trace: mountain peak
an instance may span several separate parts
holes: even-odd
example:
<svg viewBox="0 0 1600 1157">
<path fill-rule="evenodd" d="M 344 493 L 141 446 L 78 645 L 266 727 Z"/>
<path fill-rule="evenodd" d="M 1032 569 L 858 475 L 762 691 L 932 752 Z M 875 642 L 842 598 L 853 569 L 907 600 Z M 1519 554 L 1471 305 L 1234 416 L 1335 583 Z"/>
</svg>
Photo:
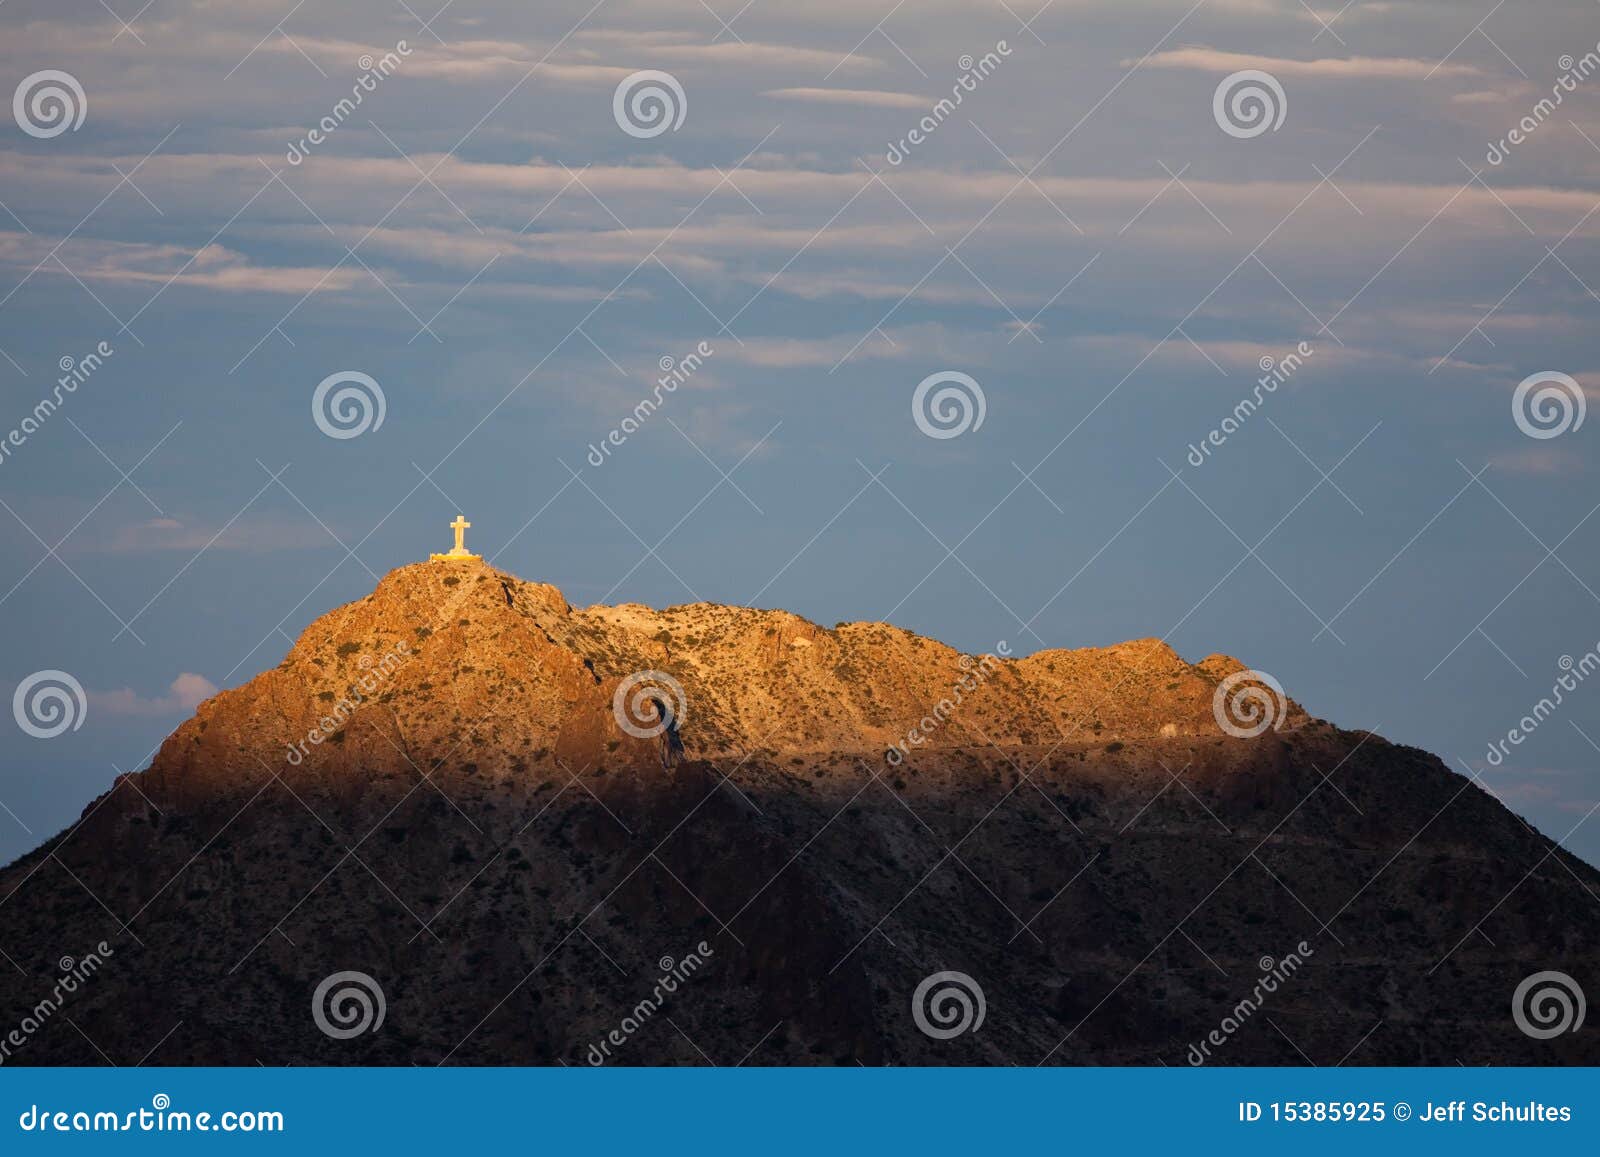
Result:
<svg viewBox="0 0 1600 1157">
<path fill-rule="evenodd" d="M 1221 654 L 1191 665 L 1158 638 L 1094 648 L 969 654 L 883 622 L 821 626 L 785 611 L 710 604 L 571 607 L 559 590 L 460 556 L 393 570 L 368 594 L 312 621 L 279 665 L 207 700 L 164 744 L 147 772 L 120 777 L 71 830 L 0 873 L 10 956 L 43 972 L 66 944 L 116 938 L 118 967 L 73 1016 L 82 1029 L 32 1044 L 40 1058 L 83 1064 L 87 1038 L 121 1056 L 147 1052 L 144 994 L 158 992 L 184 1017 L 163 1058 L 172 1063 L 575 1063 L 638 998 L 632 975 L 702 943 L 712 964 L 672 1014 L 697 1043 L 663 1030 L 630 1046 L 632 1063 L 747 1055 L 792 1063 L 1037 1061 L 1181 1063 L 1189 1043 L 1231 1010 L 1262 956 L 1294 950 L 1310 962 L 1274 1009 L 1274 1022 L 1316 1056 L 1347 1056 L 1358 1021 L 1372 1063 L 1484 1054 L 1539 1060 L 1505 1015 L 1504 997 L 1529 968 L 1522 945 L 1592 955 L 1600 920 L 1586 915 L 1594 871 L 1569 857 L 1531 879 L 1526 867 L 1563 854 L 1428 755 L 1315 721 L 1264 676 Z M 929 1042 L 905 1018 L 905 999 L 934 967 L 963 969 L 989 990 L 991 1023 L 965 1042 Z M 392 1026 L 355 1042 L 328 1039 L 301 1010 L 326 977 L 357 969 L 385 990 Z M 1230 1059 L 1292 1063 L 1282 1032 L 1259 1031 L 1231 1046 Z M 1481 943 L 1470 936 L 1481 911 L 1456 902 L 1468 894 L 1506 895 Z M 31 1008 L 33 987 L 0 971 L 0 1011 Z"/>
<path fill-rule="evenodd" d="M 1107 647 L 1012 656 L 1006 643 L 977 656 L 885 623 L 842 623 L 829 630 L 787 611 L 698 603 L 656 609 L 634 603 L 573 608 L 555 586 L 525 581 L 484 561 L 449 561 L 409 564 L 386 574 L 369 595 L 325 613 L 307 627 L 278 666 L 209 700 L 163 747 L 150 773 L 158 787 L 176 791 L 212 781 L 246 749 L 327 771 L 399 772 L 434 761 L 474 765 L 476 775 L 516 776 L 536 763 L 558 761 L 573 766 L 640 765 L 658 759 L 655 738 L 631 734 L 620 714 L 635 686 L 658 685 L 671 694 L 677 731 L 689 759 L 738 758 L 762 748 L 879 758 L 892 749 L 999 749 L 1223 734 L 1213 705 L 1218 681 L 1243 666 L 1220 655 L 1189 665 L 1161 639 L 1146 638 Z M 1278 729 L 1305 726 L 1310 717 L 1285 698 L 1275 720 Z"/>
</svg>

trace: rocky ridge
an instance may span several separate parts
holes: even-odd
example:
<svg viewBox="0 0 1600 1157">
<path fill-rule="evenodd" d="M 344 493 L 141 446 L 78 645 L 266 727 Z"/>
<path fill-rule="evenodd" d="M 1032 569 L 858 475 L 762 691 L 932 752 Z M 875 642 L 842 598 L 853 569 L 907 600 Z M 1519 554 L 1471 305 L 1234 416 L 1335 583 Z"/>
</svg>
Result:
<svg viewBox="0 0 1600 1157">
<path fill-rule="evenodd" d="M 1207 1063 L 1597 1063 L 1595 1027 L 1543 1041 L 1520 1031 L 1508 1003 L 1523 977 L 1552 968 L 1593 983 L 1600 957 L 1600 877 L 1429 754 L 1319 721 L 1287 698 L 1255 738 L 1225 733 L 1212 709 L 1218 688 L 1245 668 L 1224 655 L 1189 664 L 1157 640 L 1015 657 L 967 654 L 883 623 L 821 627 L 786 612 L 705 605 L 571 608 L 558 591 L 474 562 L 397 569 L 368 596 L 316 619 L 278 666 L 201 704 L 142 772 L 120 778 L 71 828 L 0 872 L 0 1018 L 25 1025 L 67 956 L 103 942 L 115 955 L 8 1063 L 154 1063 L 583 1064 L 614 1031 L 624 1038 L 606 1063 L 1184 1063 L 1212 1031 L 1225 1036 Z M 947 1040 L 924 1032 L 910 1006 L 920 982 L 940 971 L 962 971 L 986 994 L 984 1025 Z M 353 970 L 373 980 L 387 1002 L 384 1025 L 346 1040 L 321 1030 L 312 1002 L 326 978 Z M 659 738 L 625 728 L 630 678 L 646 670 L 665 676 L 685 759 L 665 767 Z M 1260 974 L 1293 953 L 1300 967 L 1265 1007 L 1239 1013 Z M 658 1008 L 640 1003 L 692 953 L 704 965 Z"/>
</svg>

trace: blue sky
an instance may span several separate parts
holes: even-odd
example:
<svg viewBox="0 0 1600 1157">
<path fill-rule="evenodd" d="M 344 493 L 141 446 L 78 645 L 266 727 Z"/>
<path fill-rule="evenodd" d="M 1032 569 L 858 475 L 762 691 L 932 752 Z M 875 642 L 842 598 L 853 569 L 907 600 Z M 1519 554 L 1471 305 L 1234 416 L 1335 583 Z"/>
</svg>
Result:
<svg viewBox="0 0 1600 1157">
<path fill-rule="evenodd" d="M 11 3 L 0 9 L 0 78 L 11 92 L 45 69 L 68 73 L 82 90 L 82 124 L 55 133 L 27 104 L 0 127 L 0 440 L 53 392 L 63 360 L 113 352 L 0 462 L 0 686 L 58 669 L 80 681 L 89 703 L 80 727 L 48 740 L 0 728 L 0 859 L 20 853 L 68 823 L 117 771 L 136 769 L 200 696 L 275 664 L 303 625 L 395 567 L 445 547 L 458 509 L 475 523 L 467 542 L 511 572 L 558 585 L 572 602 L 753 602 L 832 622 L 883 618 L 970 650 L 1084 646 L 1161 635 L 1192 661 L 1221 650 L 1271 673 L 1314 714 L 1431 749 L 1590 861 L 1600 857 L 1600 679 L 1580 687 L 1499 767 L 1484 756 L 1600 638 L 1600 529 L 1593 469 L 1600 419 L 1535 439 L 1516 422 L 1516 387 L 1533 373 L 1566 373 L 1588 401 L 1599 387 L 1600 73 L 1578 76 L 1600 39 L 1600 5 L 1216 0 L 954 2 L 565 2 L 155 3 Z M 917 383 L 944 371 L 969 375 L 983 395 L 984 421 L 952 438 L 927 437 L 912 416 Z M 317 384 L 342 371 L 369 375 L 383 395 L 384 420 L 354 437 L 329 437 L 312 417 Z M 1266 72 L 1281 91 L 1277 128 L 1224 130 L 1213 96 L 1237 72 Z M 643 69 L 671 75 L 681 124 L 623 130 L 616 90 Z M 713 352 L 597 467 L 587 455 L 654 390 L 663 357 L 680 361 L 703 343 Z M 1189 455 L 1301 342 L 1312 352 L 1195 466 Z M 326 117 L 332 127 L 293 164 L 289 151 Z"/>
</svg>

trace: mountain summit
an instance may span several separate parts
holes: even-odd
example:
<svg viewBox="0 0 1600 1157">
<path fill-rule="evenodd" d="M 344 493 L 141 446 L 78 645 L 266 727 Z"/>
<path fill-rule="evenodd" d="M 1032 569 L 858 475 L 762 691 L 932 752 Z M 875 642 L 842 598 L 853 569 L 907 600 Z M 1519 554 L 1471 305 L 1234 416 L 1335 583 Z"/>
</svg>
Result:
<svg viewBox="0 0 1600 1157">
<path fill-rule="evenodd" d="M 937 750 L 1048 747 L 1059 741 L 1220 735 L 1212 703 L 1218 680 L 1244 668 L 1238 661 L 1216 654 L 1193 666 L 1153 638 L 1097 650 L 1049 651 L 1013 660 L 1003 640 L 988 655 L 971 655 L 882 623 L 841 624 L 829 631 L 790 613 L 700 603 L 657 611 L 634 604 L 573 610 L 553 586 L 525 582 L 475 560 L 465 564 L 418 563 L 389 573 L 369 597 L 333 611 L 311 624 L 278 667 L 210 700 L 165 743 L 148 776 L 156 793 L 210 792 L 220 780 L 236 781 L 241 748 L 281 764 L 286 744 L 297 749 L 290 761 L 359 780 L 375 771 L 471 765 L 471 774 L 492 781 L 523 775 L 536 760 L 592 767 L 646 765 L 655 758 L 655 710 L 640 698 L 678 699 L 678 728 L 689 760 L 738 759 L 757 754 L 882 757 L 895 744 Z M 1283 729 L 1310 723 L 1303 710 L 1284 700 L 1275 721 Z"/>
<path fill-rule="evenodd" d="M 310 625 L 278 666 L 201 704 L 141 773 L 121 777 L 70 829 L 0 873 L 1 1016 L 36 1022 L 12 1063 L 426 1064 L 883 1063 L 1597 1063 L 1594 1028 L 1541 1040 L 1510 1003 L 1524 978 L 1544 970 L 1581 974 L 1600 960 L 1600 877 L 1428 754 L 1316 720 L 1266 678 L 1221 654 L 1191 664 L 1154 638 L 1101 649 L 967 654 L 883 623 L 820 627 L 790 613 L 706 604 L 572 608 L 553 586 L 525 582 L 470 557 L 406 566 Z M 34 1014 L 65 964 L 99 944 L 106 958 L 43 1022 Z"/>
</svg>

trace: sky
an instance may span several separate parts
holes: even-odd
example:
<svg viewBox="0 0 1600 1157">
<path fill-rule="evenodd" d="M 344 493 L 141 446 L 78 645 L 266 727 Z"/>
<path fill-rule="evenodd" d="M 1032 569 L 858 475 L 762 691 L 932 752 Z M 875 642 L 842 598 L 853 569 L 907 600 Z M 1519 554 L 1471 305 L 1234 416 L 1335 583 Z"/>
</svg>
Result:
<svg viewBox="0 0 1600 1157">
<path fill-rule="evenodd" d="M 1192 662 L 1221 651 L 1271 675 L 1314 715 L 1431 750 L 1572 851 L 1600 862 L 1600 676 L 1600 533 L 1595 463 L 1600 417 L 1581 421 L 1600 388 L 1600 4 L 1295 0 L 816 0 L 797 6 L 762 0 L 363 0 L 335 5 L 276 0 L 11 0 L 0 8 L 0 93 L 16 93 L 0 138 L 0 681 L 14 706 L 0 733 L 0 862 L 56 833 L 211 694 L 275 665 L 307 623 L 451 541 L 450 520 L 468 516 L 468 546 L 522 578 L 556 584 L 574 605 L 711 601 L 786 608 L 821 623 L 883 619 L 973 652 L 1090 646 L 1160 636 Z M 1561 704 L 1532 715 L 1565 673 Z"/>
</svg>

